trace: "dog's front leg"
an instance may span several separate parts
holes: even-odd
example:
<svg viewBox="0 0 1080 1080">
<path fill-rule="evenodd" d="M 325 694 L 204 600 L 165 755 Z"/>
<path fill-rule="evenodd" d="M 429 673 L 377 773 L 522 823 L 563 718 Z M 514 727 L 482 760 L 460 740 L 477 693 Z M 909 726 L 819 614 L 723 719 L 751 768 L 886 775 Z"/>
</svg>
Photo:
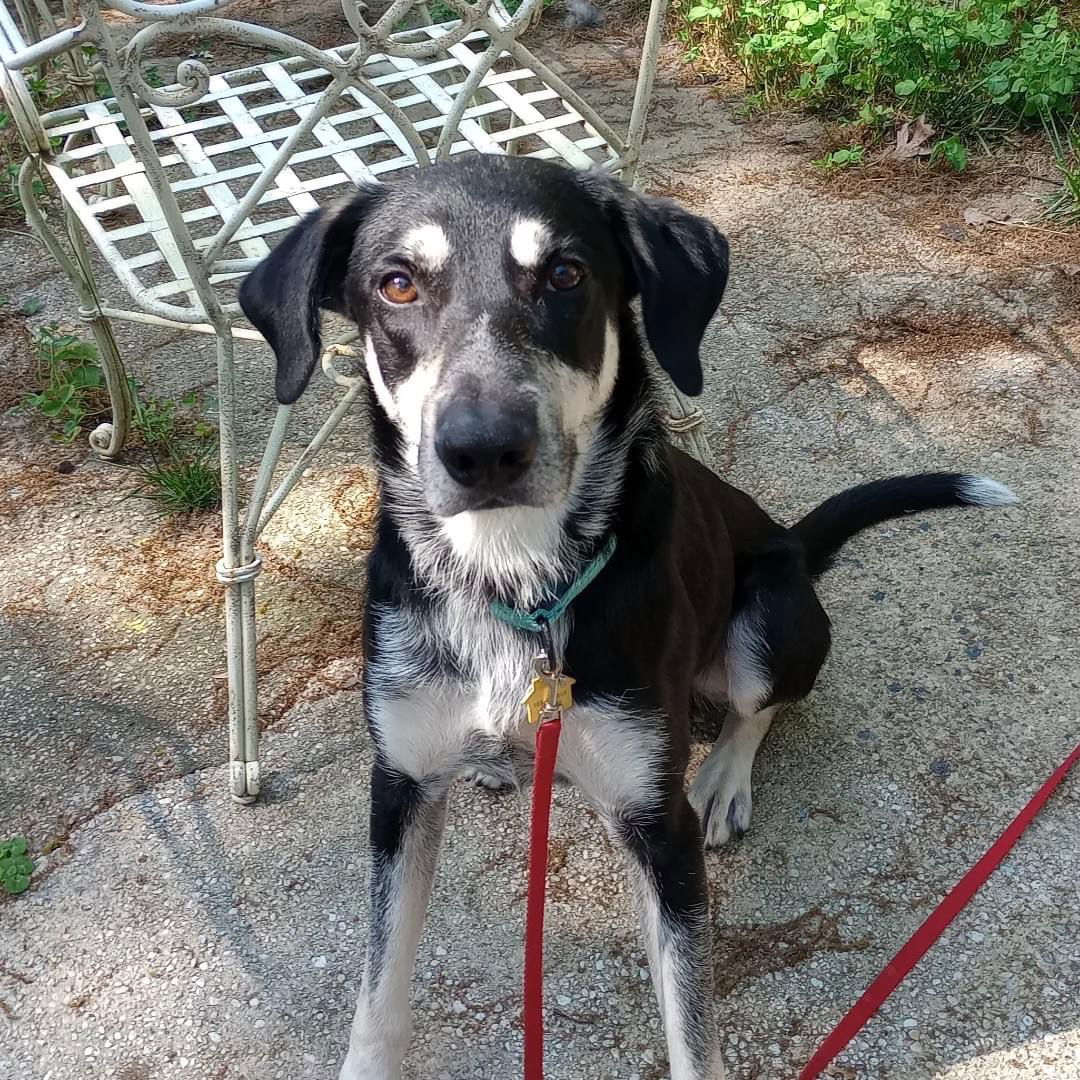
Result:
<svg viewBox="0 0 1080 1080">
<path fill-rule="evenodd" d="M 725 1075 L 713 1007 L 713 978 L 706 881 L 702 840 L 698 820 L 680 787 L 665 793 L 659 805 L 640 806 L 622 813 L 613 822 L 615 834 L 627 849 L 648 958 L 666 1035 L 671 1080 L 722 1080 Z"/>
<path fill-rule="evenodd" d="M 411 1035 L 409 984 L 429 899 L 446 816 L 449 783 L 443 780 L 415 781 L 378 758 L 372 772 L 370 926 L 363 981 L 352 1027 L 348 1053 L 340 1073 L 340 1080 L 400 1080 L 402 1063 Z"/>
</svg>

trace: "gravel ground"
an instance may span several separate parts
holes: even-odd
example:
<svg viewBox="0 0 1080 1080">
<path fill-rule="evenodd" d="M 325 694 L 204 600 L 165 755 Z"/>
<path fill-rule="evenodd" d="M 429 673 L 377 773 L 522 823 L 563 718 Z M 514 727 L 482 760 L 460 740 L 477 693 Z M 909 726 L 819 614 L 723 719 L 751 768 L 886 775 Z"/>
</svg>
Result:
<svg viewBox="0 0 1080 1080">
<path fill-rule="evenodd" d="M 1080 540 L 1077 452 L 1080 321 L 1070 267 L 1080 262 L 1076 242 L 963 226 L 962 209 L 1004 185 L 1027 190 L 1024 154 L 942 187 L 822 182 L 807 165 L 827 136 L 813 122 L 737 121 L 733 110 L 693 90 L 661 85 L 646 179 L 715 219 L 732 239 L 731 291 L 707 341 L 706 418 L 717 469 L 789 522 L 826 495 L 862 479 L 929 467 L 990 472 L 1025 500 L 1010 510 L 929 515 L 880 528 L 852 543 L 820 589 L 835 624 L 835 649 L 813 696 L 780 722 L 758 761 L 754 827 L 742 843 L 710 856 L 719 1007 L 732 1077 L 791 1078 L 851 1002 L 1080 737 L 1076 546 Z M 0 1075 L 30 1080 L 259 1080 L 333 1077 L 343 1051 L 363 952 L 367 742 L 359 724 L 359 616 L 372 494 L 360 419 L 352 419 L 268 534 L 258 602 L 263 635 L 266 798 L 249 810 L 225 798 L 222 660 L 211 519 L 170 526 L 130 499 L 128 475 L 46 442 L 42 427 L 23 416 L 4 415 L 0 436 L 0 836 L 23 830 L 46 855 L 29 893 L 0 902 Z M 1080 1077 L 1080 840 L 1077 778 L 1069 780 L 1000 871 L 838 1062 L 835 1078 L 991 1080 Z M 503 1080 L 520 1070 L 519 996 L 527 794 L 496 795 L 463 787 L 457 796 L 415 985 L 417 1032 L 406 1072 L 410 1080 Z M 667 1075 L 660 1026 L 619 863 L 592 814 L 571 789 L 556 793 L 549 947 L 549 1080 L 660 1080 Z M 213 364 L 207 343 L 129 327 L 122 331 L 134 373 L 159 395 L 207 386 Z M 23 237 L 0 234 L 9 295 L 42 297 L 47 320 L 72 318 L 73 297 Z M 250 402 L 244 457 L 253 464 L 271 409 L 266 353 L 247 348 L 238 361 Z M 575 53 L 617 116 L 628 85 L 618 52 L 590 44 Z M 293 451 L 330 399 L 318 386 L 299 407 Z"/>
</svg>

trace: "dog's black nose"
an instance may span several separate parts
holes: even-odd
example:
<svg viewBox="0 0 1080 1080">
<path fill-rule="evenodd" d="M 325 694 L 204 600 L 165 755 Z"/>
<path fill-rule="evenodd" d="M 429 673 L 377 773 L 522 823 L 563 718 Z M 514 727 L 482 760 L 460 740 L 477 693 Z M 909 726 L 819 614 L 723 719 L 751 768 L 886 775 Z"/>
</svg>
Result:
<svg viewBox="0 0 1080 1080">
<path fill-rule="evenodd" d="M 467 399 L 449 402 L 439 415 L 435 435 L 435 449 L 448 474 L 460 485 L 470 488 L 482 486 L 494 492 L 509 486 L 526 472 L 535 456 L 538 434 L 535 412 L 511 409 L 492 403 Z"/>
</svg>

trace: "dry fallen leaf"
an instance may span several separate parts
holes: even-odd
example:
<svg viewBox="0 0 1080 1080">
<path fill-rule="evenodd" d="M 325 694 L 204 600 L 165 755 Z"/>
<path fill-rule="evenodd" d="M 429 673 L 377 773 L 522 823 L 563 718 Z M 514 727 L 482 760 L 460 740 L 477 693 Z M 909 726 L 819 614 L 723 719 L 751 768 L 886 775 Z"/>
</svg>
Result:
<svg viewBox="0 0 1080 1080">
<path fill-rule="evenodd" d="M 919 156 L 929 156 L 932 148 L 925 144 L 935 135 L 935 130 L 926 120 L 925 115 L 921 115 L 913 122 L 905 122 L 897 132 L 896 145 L 890 155 L 897 160 L 907 160 Z"/>
</svg>

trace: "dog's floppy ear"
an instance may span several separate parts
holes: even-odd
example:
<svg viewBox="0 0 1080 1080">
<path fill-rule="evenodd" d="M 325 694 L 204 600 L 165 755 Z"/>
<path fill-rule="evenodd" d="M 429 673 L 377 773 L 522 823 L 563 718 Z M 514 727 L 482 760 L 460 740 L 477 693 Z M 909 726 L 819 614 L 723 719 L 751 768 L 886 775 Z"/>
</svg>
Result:
<svg viewBox="0 0 1080 1080">
<path fill-rule="evenodd" d="M 344 284 L 357 229 L 379 195 L 379 185 L 361 188 L 348 202 L 314 212 L 301 220 L 242 282 L 238 295 L 241 308 L 254 327 L 266 338 L 276 355 L 276 397 L 281 404 L 291 404 L 298 399 L 308 382 L 321 353 L 320 307 L 348 315 L 344 298 Z"/>
<path fill-rule="evenodd" d="M 711 222 L 687 211 L 672 201 L 633 191 L 614 178 L 594 173 L 589 181 L 600 184 L 628 266 L 632 296 L 640 294 L 646 335 L 656 358 L 682 393 L 697 396 L 704 386 L 699 350 L 702 337 L 722 298 L 728 276 L 729 252 L 727 240 Z"/>
</svg>

